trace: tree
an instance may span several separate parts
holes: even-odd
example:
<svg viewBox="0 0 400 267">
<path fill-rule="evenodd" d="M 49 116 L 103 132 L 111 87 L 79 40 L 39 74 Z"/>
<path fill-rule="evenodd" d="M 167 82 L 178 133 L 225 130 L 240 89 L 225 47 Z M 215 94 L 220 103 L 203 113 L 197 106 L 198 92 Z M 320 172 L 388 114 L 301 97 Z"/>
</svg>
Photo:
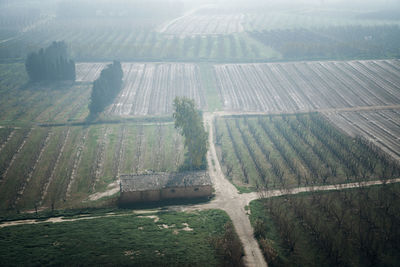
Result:
<svg viewBox="0 0 400 267">
<path fill-rule="evenodd" d="M 41 49 L 36 53 L 30 53 L 27 57 L 25 64 L 26 70 L 29 77 L 31 81 L 45 81 L 68 80 L 75 81 L 75 62 L 72 60 L 68 60 L 67 45 L 63 42 L 53 42 L 50 46 L 45 49 Z"/>
<path fill-rule="evenodd" d="M 122 87 L 122 83 L 123 73 L 121 65 L 119 61 L 115 61 L 111 64 L 107 65 L 107 67 L 102 70 L 99 78 L 93 82 L 93 87 L 91 95 L 91 101 L 89 105 L 90 114 L 95 116 L 101 112 L 110 104 L 111 104 L 120 91 Z"/>
<path fill-rule="evenodd" d="M 175 120 L 175 128 L 178 129 L 185 139 L 185 143 L 184 144 L 187 149 L 187 151 L 184 164 L 182 168 L 185 170 L 197 170 L 206 168 L 206 155 L 208 147 L 208 133 L 205 131 L 200 111 L 195 108 L 195 104 L 193 100 L 183 97 L 176 97 L 173 104 L 174 108 L 173 116 Z"/>
</svg>

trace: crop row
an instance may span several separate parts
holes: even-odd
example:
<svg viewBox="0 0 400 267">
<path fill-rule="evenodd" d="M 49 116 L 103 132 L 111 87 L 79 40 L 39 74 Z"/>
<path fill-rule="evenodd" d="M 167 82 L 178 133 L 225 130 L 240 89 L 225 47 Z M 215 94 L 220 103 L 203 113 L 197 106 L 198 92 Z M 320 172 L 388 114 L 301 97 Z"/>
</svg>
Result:
<svg viewBox="0 0 400 267">
<path fill-rule="evenodd" d="M 369 111 L 347 112 L 325 113 L 326 117 L 340 128 L 350 135 L 354 136 L 359 135 L 372 142 L 394 157 L 395 159 L 400 160 L 400 145 L 399 141 L 400 131 L 400 111 L 396 109 L 389 109 L 391 110 Z"/>
<path fill-rule="evenodd" d="M 336 62 L 313 62 L 258 64 L 237 64 L 215 65 L 218 85 L 226 110 L 281 112 L 292 111 L 304 111 L 318 109 L 381 105 L 395 105 L 400 103 L 400 65 L 398 60 L 384 60 L 382 61 L 358 61 Z"/>
<path fill-rule="evenodd" d="M 115 25 L 115 27 L 88 27 L 83 24 L 55 24 L 51 27 L 44 25 L 23 34 L 16 39 L 5 42 L 0 47 L 0 58 L 6 58 L 15 57 L 24 58 L 29 52 L 36 51 L 40 48 L 48 46 L 53 40 L 64 40 L 68 43 L 71 56 L 78 61 L 104 61 L 118 59 L 128 61 L 182 60 L 186 61 L 195 60 L 212 61 L 221 60 L 259 60 L 265 58 L 277 57 L 280 55 L 244 33 L 225 35 L 188 35 L 182 36 L 165 34 L 145 28 L 135 29 L 130 28 L 125 25 Z"/>
<path fill-rule="evenodd" d="M 198 107 L 203 108 L 207 107 L 204 89 L 200 79 L 199 66 L 192 64 L 180 64 L 176 63 L 152 64 L 123 63 L 122 66 L 124 73 L 124 78 L 123 88 L 121 92 L 107 112 L 112 115 L 150 115 L 171 114 L 173 99 L 177 96 L 184 96 L 195 100 Z M 99 74 L 99 70 L 106 64 L 96 63 L 81 63 L 77 65 L 77 79 L 88 81 L 95 79 Z"/>
<path fill-rule="evenodd" d="M 8 210 L 33 209 L 41 206 L 48 207 L 76 207 L 92 193 L 104 191 L 109 184 L 117 180 L 120 173 L 140 173 L 148 171 L 176 171 L 183 160 L 183 147 L 181 138 L 175 130 L 172 125 L 139 125 L 123 124 L 121 125 L 101 125 L 81 127 L 42 127 L 14 129 L 6 128 L 0 128 L 1 143 L 0 158 L 1 162 L 0 171 L 0 198 L 1 202 L 0 210 Z"/>
<path fill-rule="evenodd" d="M 222 34 L 229 34 L 243 31 L 242 22 L 243 14 L 231 14 L 219 15 L 215 14 L 213 15 L 189 15 L 183 16 L 168 23 L 161 27 L 160 32 L 168 34 L 183 36 L 192 35 L 199 35 Z"/>
<path fill-rule="evenodd" d="M 46 17 L 46 16 L 42 14 L 37 10 L 26 8 L 19 7 L 18 11 L 8 8 L 4 5 L 2 5 L 2 9 L 0 12 L 0 26 L 1 32 L 0 39 L 3 39 L 5 37 L 11 37 L 3 34 L 12 33 L 16 33 L 19 31 L 23 31 L 30 27 L 34 26 L 37 22 Z"/>
<path fill-rule="evenodd" d="M 88 105 L 91 87 L 89 84 L 81 83 L 73 83 L 67 82 L 59 84 L 28 84 L 28 79 L 26 76 L 24 65 L 18 63 L 16 64 L 0 64 L 0 92 L 2 96 L 0 99 L 0 119 L 2 122 L 7 121 L 22 121 L 29 122 L 33 121 L 40 122 L 65 122 L 69 120 L 83 120 L 88 114 Z"/>
<path fill-rule="evenodd" d="M 381 177 L 390 178 L 400 176 L 400 166 L 384 153 L 362 138 L 352 138 L 343 134 L 331 125 L 318 114 L 311 113 L 299 115 L 269 116 L 230 118 L 220 118 L 216 120 L 216 143 L 220 150 L 219 156 L 226 176 L 236 185 L 251 188 L 264 187 L 301 186 L 305 185 L 326 184 L 364 180 L 369 179 L 377 179 Z"/>
<path fill-rule="evenodd" d="M 325 28 L 334 26 L 339 28 L 340 27 L 359 25 L 367 26 L 386 25 L 391 24 L 398 25 L 397 21 L 370 19 L 363 19 L 347 16 L 348 17 L 338 15 L 337 10 L 320 10 L 320 12 L 310 12 L 276 11 L 260 13 L 250 13 L 246 14 L 242 21 L 243 26 L 245 30 L 250 31 L 275 30 L 291 30 L 306 29 Z"/>
<path fill-rule="evenodd" d="M 304 195 L 279 197 L 262 200 L 251 203 L 251 220 L 259 243 L 269 264 L 276 266 L 307 265 L 312 264 L 318 266 L 395 266 L 399 260 L 399 245 L 400 231 L 398 227 L 400 210 L 399 193 L 400 186 L 396 184 L 376 187 L 337 191 L 327 193 L 315 192 Z"/>
</svg>

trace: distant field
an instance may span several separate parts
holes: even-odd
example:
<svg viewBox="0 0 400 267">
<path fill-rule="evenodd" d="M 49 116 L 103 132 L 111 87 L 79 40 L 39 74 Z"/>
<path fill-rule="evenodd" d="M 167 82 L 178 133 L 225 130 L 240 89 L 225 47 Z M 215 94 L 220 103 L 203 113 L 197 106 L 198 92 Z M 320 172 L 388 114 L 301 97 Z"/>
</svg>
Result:
<svg viewBox="0 0 400 267">
<path fill-rule="evenodd" d="M 223 100 L 224 110 L 279 112 L 304 111 L 319 109 L 382 105 L 395 105 L 400 104 L 400 64 L 398 60 L 385 60 L 383 61 L 331 61 L 259 64 L 235 64 L 215 65 L 218 88 Z"/>
<path fill-rule="evenodd" d="M 65 24 L 52 21 L 50 26 L 42 25 L 18 36 L 19 37 L 0 44 L 0 58 L 5 59 L 25 58 L 29 52 L 36 51 L 56 40 L 64 40 L 69 46 L 71 55 L 75 60 L 84 61 L 107 61 L 117 59 L 125 61 L 203 61 L 241 62 L 258 61 L 268 59 L 280 59 L 280 54 L 274 50 L 251 38 L 245 33 L 238 33 L 227 35 L 212 34 L 208 35 L 197 35 L 193 34 L 183 36 L 160 33 L 154 30 L 147 28 L 128 27 L 129 24 L 101 27 L 89 21 L 83 21 Z"/>
<path fill-rule="evenodd" d="M 286 196 L 255 201 L 250 204 L 251 214 L 250 219 L 255 230 L 255 235 L 269 265 L 276 266 L 308 265 L 313 266 L 397 266 L 400 260 L 400 253 L 398 244 L 400 236 L 398 225 L 400 210 L 399 194 L 400 190 L 399 184 L 329 192 L 316 192 L 291 196 Z"/>
<path fill-rule="evenodd" d="M 373 179 L 398 177 L 400 173 L 400 165 L 396 163 L 389 157 L 361 139 L 352 138 L 340 132 L 319 115 L 315 113 L 294 115 L 246 116 L 235 118 L 220 118 L 216 120 L 216 142 L 219 152 L 219 158 L 226 176 L 236 185 L 243 188 L 254 189 L 258 186 L 272 188 L 290 187 L 323 184 L 331 184 Z"/>
<path fill-rule="evenodd" d="M 275 11 L 268 11 L 256 13 L 247 13 L 243 19 L 243 26 L 246 31 L 278 30 L 283 30 L 290 29 L 294 30 L 302 28 L 307 29 L 323 28 L 335 26 L 335 27 L 352 26 L 356 25 L 365 26 L 390 25 L 400 25 L 400 20 L 369 19 L 366 17 L 360 17 L 364 13 L 346 12 L 342 10 L 307 9 L 299 9 Z"/>
<path fill-rule="evenodd" d="M 0 60 L 20 60 L 25 58 L 29 52 L 36 51 L 40 48 L 48 46 L 51 42 L 63 40 L 69 45 L 71 56 L 78 61 L 107 61 L 116 59 L 124 61 L 171 61 L 232 62 L 260 62 L 281 60 L 324 59 L 337 59 L 388 58 L 398 57 L 398 31 L 387 31 L 388 28 L 399 27 L 400 20 L 369 18 L 368 13 L 358 12 L 347 13 L 339 10 L 311 9 L 289 9 L 277 10 L 261 9 L 253 10 L 241 9 L 231 10 L 224 7 L 214 7 L 209 9 L 205 8 L 179 16 L 179 10 L 162 10 L 163 16 L 144 17 L 135 15 L 129 16 L 110 16 L 64 17 L 57 14 L 42 14 L 37 10 L 22 10 L 18 16 L 8 15 L 6 10 L 0 20 Z M 349 41 L 347 28 L 353 29 Z M 317 32 L 322 41 L 314 39 Z M 378 27 L 378 31 L 370 31 L 371 27 Z M 369 44 L 369 50 L 364 50 L 365 43 Z M 352 40 L 355 36 L 359 37 L 356 41 Z M 343 36 L 347 38 L 344 43 Z M 308 44 L 311 40 L 314 44 Z M 378 40 L 379 46 L 375 45 Z M 324 51 L 321 56 L 320 50 Z M 324 42 L 328 38 L 328 43 Z"/>
<path fill-rule="evenodd" d="M 168 34 L 183 36 L 192 35 L 203 35 L 226 34 L 230 34 L 244 31 L 243 30 L 242 22 L 244 15 L 242 14 L 216 14 L 212 15 L 196 14 L 190 14 L 173 20 L 161 27 L 160 32 Z"/>
<path fill-rule="evenodd" d="M 372 59 L 399 58 L 400 54 L 400 48 L 398 44 L 400 40 L 400 29 L 399 25 L 385 25 L 376 26 L 353 26 L 355 25 L 322 27 L 318 26 L 312 29 L 303 29 L 266 30 L 259 32 L 251 32 L 250 36 L 261 43 L 274 49 L 280 53 L 285 60 L 330 60 L 335 59 L 339 60 L 354 59 Z"/>
<path fill-rule="evenodd" d="M 119 174 L 141 173 L 147 171 L 176 171 L 183 161 L 183 141 L 172 125 L 148 124 L 138 124 L 123 124 L 84 126 L 58 127 L 8 128 L 0 128 L 0 203 L 0 210 L 33 209 L 35 205 L 48 207 L 53 206 L 57 208 L 68 207 L 78 207 L 91 204 L 81 204 L 92 193 L 105 191 L 108 185 L 116 181 Z"/>
<path fill-rule="evenodd" d="M 355 136 L 360 135 L 374 143 L 380 147 L 386 152 L 393 156 L 396 159 L 400 161 L 400 109 L 393 109 L 391 110 L 370 111 L 348 112 L 329 112 L 325 114 L 328 119 L 351 136 Z"/>
<path fill-rule="evenodd" d="M 178 266 L 222 266 L 229 257 L 230 240 L 223 237 L 227 233 L 225 225 L 231 221 L 225 212 L 218 210 L 209 210 L 192 213 L 184 213 L 170 212 L 139 215 L 123 212 L 112 217 L 104 218 L 98 218 L 58 223 L 44 223 L 0 228 L 0 265 L 4 266 L 31 265 L 91 265 Z M 224 249 L 216 246 L 220 243 L 228 248 Z"/>
</svg>

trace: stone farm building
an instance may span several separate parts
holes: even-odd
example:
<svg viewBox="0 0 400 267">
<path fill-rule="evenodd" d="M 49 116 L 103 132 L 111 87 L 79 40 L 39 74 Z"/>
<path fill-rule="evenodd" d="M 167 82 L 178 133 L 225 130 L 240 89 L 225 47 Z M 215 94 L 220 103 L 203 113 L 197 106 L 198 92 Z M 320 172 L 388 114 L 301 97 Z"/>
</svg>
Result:
<svg viewBox="0 0 400 267">
<path fill-rule="evenodd" d="M 128 204 L 159 201 L 162 200 L 199 198 L 212 196 L 212 184 L 207 171 L 196 171 L 194 172 L 168 173 L 155 173 L 139 175 L 120 175 L 120 204 L 124 205 Z"/>
</svg>

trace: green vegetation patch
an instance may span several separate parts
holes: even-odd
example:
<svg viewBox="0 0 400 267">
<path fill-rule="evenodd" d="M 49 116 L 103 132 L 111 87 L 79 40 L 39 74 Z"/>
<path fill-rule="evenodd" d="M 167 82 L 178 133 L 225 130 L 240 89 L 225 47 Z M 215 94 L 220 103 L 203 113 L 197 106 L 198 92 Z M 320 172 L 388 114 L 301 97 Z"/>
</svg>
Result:
<svg viewBox="0 0 400 267">
<path fill-rule="evenodd" d="M 218 93 L 217 85 L 216 81 L 215 72 L 213 68 L 210 64 L 199 64 L 200 68 L 200 73 L 203 85 L 205 89 L 206 96 L 208 108 L 207 109 L 212 112 L 214 111 L 218 111 L 222 109 L 221 97 Z"/>
<path fill-rule="evenodd" d="M 88 114 L 88 104 L 91 87 L 88 83 L 60 82 L 52 82 L 28 83 L 28 78 L 23 64 L 15 63 L 17 64 L 0 64 L 0 92 L 2 96 L 0 99 L 0 120 L 2 125 L 17 124 L 30 124 L 34 122 L 48 123 L 74 121 L 78 120 L 83 121 Z"/>
<path fill-rule="evenodd" d="M 196 213 L 185 213 L 171 212 L 151 214 L 135 215 L 127 213 L 116 216 L 59 223 L 42 223 L 35 225 L 26 225 L 7 227 L 0 229 L 0 264 L 4 266 L 27 265 L 122 265 L 149 266 L 217 266 L 223 264 L 223 257 L 213 245 L 215 239 L 223 237 L 225 230 L 225 225 L 229 222 L 229 218 L 225 212 L 218 210 L 209 210 Z"/>
<path fill-rule="evenodd" d="M 400 264 L 399 249 L 400 231 L 398 227 L 400 208 L 400 184 L 386 185 L 329 192 L 317 192 L 259 200 L 250 203 L 251 212 L 250 219 L 253 226 L 255 235 L 262 249 L 269 266 L 396 266 Z"/>
</svg>

